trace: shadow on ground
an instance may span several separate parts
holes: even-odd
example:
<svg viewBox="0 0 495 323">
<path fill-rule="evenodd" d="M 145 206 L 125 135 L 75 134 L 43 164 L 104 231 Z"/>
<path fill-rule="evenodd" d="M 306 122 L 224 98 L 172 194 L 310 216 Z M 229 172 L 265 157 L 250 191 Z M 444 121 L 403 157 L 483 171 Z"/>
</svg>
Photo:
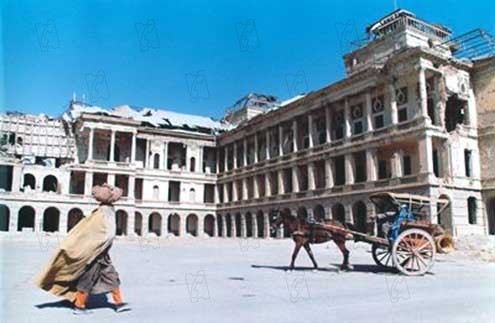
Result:
<svg viewBox="0 0 495 323">
<path fill-rule="evenodd" d="M 97 309 L 108 308 L 113 310 L 115 308 L 114 304 L 108 302 L 107 296 L 104 294 L 97 294 L 95 295 L 90 295 L 90 296 L 86 305 L 87 309 Z M 51 302 L 35 305 L 38 309 L 51 308 L 59 308 L 72 309 L 74 308 L 73 303 L 67 300 L 61 300 L 57 301 Z"/>
<path fill-rule="evenodd" d="M 375 265 L 361 264 L 353 264 L 354 269 L 348 272 L 350 272 L 374 273 L 375 274 L 384 274 L 397 273 L 397 270 L 394 268 L 386 268 Z M 288 266 L 281 266 L 259 265 L 251 265 L 252 268 L 263 269 L 268 269 L 288 271 L 292 269 Z M 334 267 L 321 267 L 316 270 L 322 272 L 346 272 L 346 270 L 340 270 L 340 264 L 329 264 Z M 312 267 L 299 267 L 297 266 L 291 270 L 298 271 L 312 271 L 315 269 Z"/>
</svg>

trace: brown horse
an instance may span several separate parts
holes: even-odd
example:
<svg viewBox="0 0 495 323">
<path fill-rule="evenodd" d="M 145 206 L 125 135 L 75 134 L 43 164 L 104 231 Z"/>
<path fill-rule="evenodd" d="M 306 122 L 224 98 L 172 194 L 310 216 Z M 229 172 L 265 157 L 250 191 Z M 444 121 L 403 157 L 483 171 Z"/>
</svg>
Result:
<svg viewBox="0 0 495 323">
<path fill-rule="evenodd" d="M 289 266 L 291 270 L 294 269 L 294 264 L 300 249 L 304 247 L 310 258 L 313 264 L 315 269 L 319 269 L 309 244 L 318 244 L 327 242 L 333 240 L 343 255 L 343 262 L 340 268 L 344 270 L 352 270 L 353 268 L 349 261 L 349 251 L 346 247 L 345 244 L 347 233 L 339 230 L 325 229 L 321 228 L 326 224 L 332 225 L 346 230 L 346 226 L 335 220 L 325 220 L 321 223 L 315 224 L 310 224 L 305 220 L 289 214 L 285 214 L 281 212 L 277 212 L 270 227 L 274 230 L 283 224 L 285 229 L 289 229 L 292 234 L 292 238 L 295 243 L 295 247 L 292 256 L 291 262 Z"/>
</svg>

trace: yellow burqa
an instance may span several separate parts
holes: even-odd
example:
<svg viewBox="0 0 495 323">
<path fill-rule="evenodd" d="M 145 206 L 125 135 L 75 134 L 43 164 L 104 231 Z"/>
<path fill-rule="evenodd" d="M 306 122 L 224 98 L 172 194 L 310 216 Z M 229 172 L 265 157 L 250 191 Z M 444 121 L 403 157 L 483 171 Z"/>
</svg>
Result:
<svg viewBox="0 0 495 323">
<path fill-rule="evenodd" d="M 108 214 L 113 212 L 113 207 L 102 205 L 93 211 L 90 216 L 83 219 L 69 232 L 67 236 L 60 245 L 54 256 L 46 267 L 36 280 L 36 285 L 40 288 L 49 292 L 57 296 L 61 296 L 72 302 L 75 300 L 76 287 L 77 281 L 91 262 L 111 245 L 115 236 L 115 219 Z"/>
</svg>

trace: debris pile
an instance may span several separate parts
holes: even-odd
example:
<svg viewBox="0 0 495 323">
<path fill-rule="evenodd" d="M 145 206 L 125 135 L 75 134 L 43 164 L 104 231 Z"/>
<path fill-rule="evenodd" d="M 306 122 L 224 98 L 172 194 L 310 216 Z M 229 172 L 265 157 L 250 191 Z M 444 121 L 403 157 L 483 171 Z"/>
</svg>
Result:
<svg viewBox="0 0 495 323">
<path fill-rule="evenodd" d="M 478 259 L 482 261 L 491 262 L 495 262 L 495 236 L 473 235 L 467 235 L 455 238 L 455 245 L 456 253 L 460 253 L 474 259 Z"/>
</svg>

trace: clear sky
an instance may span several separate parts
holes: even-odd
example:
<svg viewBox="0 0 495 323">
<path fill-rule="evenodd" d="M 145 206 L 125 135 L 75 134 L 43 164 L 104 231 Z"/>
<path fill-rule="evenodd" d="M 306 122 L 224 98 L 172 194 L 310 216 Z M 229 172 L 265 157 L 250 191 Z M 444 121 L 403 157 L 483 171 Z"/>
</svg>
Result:
<svg viewBox="0 0 495 323">
<path fill-rule="evenodd" d="M 349 41 L 364 37 L 364 29 L 368 24 L 394 10 L 394 0 L 301 1 L 297 0 L 273 1 L 226 1 L 209 0 L 183 1 L 23 0 L 0 0 L 1 11 L 0 40 L 0 110 L 15 110 L 32 113 L 44 113 L 54 116 L 60 115 L 75 91 L 79 99 L 85 93 L 86 101 L 106 108 L 124 104 L 174 110 L 180 112 L 221 117 L 226 108 L 249 91 L 275 95 L 281 100 L 322 87 L 344 77 L 342 55 L 352 48 Z M 479 27 L 495 33 L 495 7 L 492 0 L 453 1 L 395 0 L 398 7 L 412 11 L 425 20 L 448 25 L 457 35 Z"/>
</svg>

